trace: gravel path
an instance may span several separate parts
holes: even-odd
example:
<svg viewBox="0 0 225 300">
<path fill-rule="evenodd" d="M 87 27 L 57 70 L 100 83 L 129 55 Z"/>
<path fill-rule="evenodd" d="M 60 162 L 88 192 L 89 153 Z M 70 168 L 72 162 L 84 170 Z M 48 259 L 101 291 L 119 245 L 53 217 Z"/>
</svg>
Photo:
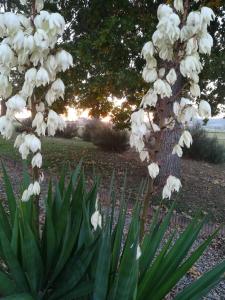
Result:
<svg viewBox="0 0 225 300">
<path fill-rule="evenodd" d="M 186 286 L 194 280 L 210 269 L 221 261 L 225 259 L 225 236 L 217 237 L 201 258 L 192 269 L 179 283 L 170 295 L 165 299 L 172 300 L 175 294 L 180 291 Z M 20 186 L 22 174 L 22 167 L 18 164 L 13 161 L 4 158 L 3 161 L 9 175 L 12 181 L 13 186 L 18 193 L 18 187 Z M 222 281 L 208 296 L 203 299 L 209 300 L 225 300 L 225 281 Z M 0 171 L 0 197 L 3 201 L 5 198 L 4 186 L 2 180 L 2 171 Z M 194 248 L 198 246 L 206 237 L 206 234 L 202 234 L 195 243 Z M 42 196 L 46 195 L 47 185 L 42 186 Z M 128 211 L 127 225 L 128 227 L 131 211 Z M 182 230 L 182 226 L 180 226 L 178 230 Z M 48 178 L 48 174 L 46 177 Z"/>
</svg>

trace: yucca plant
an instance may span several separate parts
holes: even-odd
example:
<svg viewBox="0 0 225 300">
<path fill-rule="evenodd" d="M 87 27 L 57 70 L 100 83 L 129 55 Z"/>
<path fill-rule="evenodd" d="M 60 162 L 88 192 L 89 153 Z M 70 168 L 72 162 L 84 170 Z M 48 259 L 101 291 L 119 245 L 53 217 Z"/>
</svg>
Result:
<svg viewBox="0 0 225 300">
<path fill-rule="evenodd" d="M 189 255 L 191 249 L 203 225 L 203 221 L 196 219 L 179 236 L 175 232 L 170 235 L 166 234 L 170 224 L 173 207 L 169 213 L 161 221 L 157 212 L 141 242 L 139 238 L 140 224 L 140 203 L 136 204 L 130 221 L 129 229 L 126 220 L 126 202 L 123 194 L 119 214 L 115 208 L 115 193 L 110 193 L 112 200 L 112 207 L 108 209 L 101 228 L 94 229 L 91 224 L 91 217 L 95 211 L 98 188 L 97 178 L 90 192 L 86 189 L 84 176 L 80 164 L 67 180 L 63 174 L 52 190 L 51 182 L 45 202 L 44 220 L 39 222 L 40 230 L 37 230 L 35 219 L 36 208 L 32 200 L 24 204 L 16 199 L 8 176 L 3 166 L 3 175 L 5 183 L 8 205 L 5 209 L 0 203 L 0 257 L 1 261 L 0 282 L 0 295 L 2 299 L 44 300 L 71 299 L 98 300 L 163 299 L 189 270 L 202 254 L 217 233 L 213 234 L 195 250 Z M 193 283 L 176 296 L 175 300 L 199 299 L 208 293 L 222 278 L 225 268 L 225 262 L 222 263 Z M 23 185 L 27 186 L 30 180 L 26 174 Z"/>
</svg>

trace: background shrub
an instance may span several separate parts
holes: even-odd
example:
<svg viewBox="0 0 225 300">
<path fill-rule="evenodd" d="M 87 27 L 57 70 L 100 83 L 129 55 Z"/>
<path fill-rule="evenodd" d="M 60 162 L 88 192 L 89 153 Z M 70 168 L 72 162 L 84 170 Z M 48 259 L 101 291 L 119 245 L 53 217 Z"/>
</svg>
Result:
<svg viewBox="0 0 225 300">
<path fill-rule="evenodd" d="M 83 134 L 82 138 L 86 141 L 92 142 L 92 143 L 100 148 L 105 151 L 120 152 L 126 151 L 129 147 L 129 136 L 126 130 L 117 130 L 113 129 L 109 123 L 105 123 L 98 120 L 92 120 L 86 124 Z"/>
<path fill-rule="evenodd" d="M 196 160 L 200 160 L 212 163 L 217 164 L 225 162 L 225 148 L 223 145 L 219 143 L 217 138 L 215 137 L 208 137 L 207 134 L 204 129 L 201 129 L 200 126 L 197 126 L 190 130 L 193 138 L 193 143 L 191 147 L 189 149 L 185 148 L 184 150 L 184 154 L 185 156 Z"/>
<path fill-rule="evenodd" d="M 128 134 L 126 131 L 116 130 L 113 129 L 109 127 L 104 127 L 99 131 L 97 132 L 94 140 L 93 141 L 94 144 L 105 151 L 122 152 L 126 151 L 129 147 L 129 143 Z"/>
<path fill-rule="evenodd" d="M 64 131 L 59 131 L 59 129 L 56 133 L 56 136 L 59 137 L 69 139 L 73 138 L 77 136 L 78 136 L 78 130 L 79 128 L 77 123 L 75 122 L 67 122 Z"/>
<path fill-rule="evenodd" d="M 101 120 L 94 119 L 92 120 L 91 120 L 85 125 L 84 130 L 82 136 L 83 140 L 89 142 L 93 142 L 95 138 L 95 137 L 100 130 L 107 125 L 100 121 Z"/>
</svg>

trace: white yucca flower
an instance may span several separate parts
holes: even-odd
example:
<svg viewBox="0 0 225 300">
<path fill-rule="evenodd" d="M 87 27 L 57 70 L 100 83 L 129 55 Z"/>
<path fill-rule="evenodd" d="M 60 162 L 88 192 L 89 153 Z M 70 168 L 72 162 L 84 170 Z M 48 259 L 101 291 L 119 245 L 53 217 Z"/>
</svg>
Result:
<svg viewBox="0 0 225 300">
<path fill-rule="evenodd" d="M 30 190 L 29 192 L 26 188 L 26 191 L 25 189 L 22 195 L 21 201 L 24 202 L 28 202 L 30 198 L 32 195 L 30 194 Z"/>
<path fill-rule="evenodd" d="M 170 199 L 172 194 L 171 190 L 166 184 L 163 189 L 162 196 L 163 199 Z"/>
<path fill-rule="evenodd" d="M 55 80 L 52 84 L 51 88 L 54 93 L 55 93 L 57 98 L 64 98 L 65 88 L 65 86 L 62 80 L 60 79 L 56 79 L 58 80 Z"/>
<path fill-rule="evenodd" d="M 179 140 L 179 145 L 182 147 L 186 146 L 187 148 L 191 148 L 190 147 L 193 142 L 192 136 L 191 135 L 189 131 L 185 130 L 182 134 Z"/>
<path fill-rule="evenodd" d="M 15 140 L 14 145 L 15 148 L 19 148 L 22 144 L 24 142 L 24 138 L 25 134 L 21 134 L 17 135 L 17 136 Z"/>
<path fill-rule="evenodd" d="M 37 29 L 37 30 L 34 35 L 34 40 L 36 47 L 45 50 L 43 49 L 48 49 L 49 47 L 49 38 L 47 34 L 44 30 L 40 29 Z"/>
<path fill-rule="evenodd" d="M 196 38 L 193 37 L 189 39 L 186 46 L 186 53 L 187 55 L 191 55 L 197 52 L 198 50 L 198 43 Z"/>
<path fill-rule="evenodd" d="M 9 99 L 6 103 L 7 109 L 14 112 L 22 112 L 26 105 L 26 101 L 19 95 L 18 94 L 14 96 Z"/>
<path fill-rule="evenodd" d="M 176 145 L 175 145 L 173 149 L 172 154 L 177 154 L 178 157 L 182 157 L 183 153 L 181 146 L 178 144 Z"/>
<path fill-rule="evenodd" d="M 154 53 L 154 46 L 152 42 L 150 41 L 146 43 L 145 44 L 143 47 L 141 54 L 145 60 L 151 59 L 153 57 Z"/>
<path fill-rule="evenodd" d="M 199 85 L 195 83 L 192 83 L 190 87 L 190 91 L 193 96 L 196 97 L 200 97 L 201 93 Z"/>
<path fill-rule="evenodd" d="M 177 79 L 177 77 L 176 72 L 174 68 L 172 68 L 169 72 L 166 77 L 166 79 L 170 85 L 174 85 Z"/>
<path fill-rule="evenodd" d="M 200 117 L 204 118 L 208 118 L 207 119 L 211 117 L 211 108 L 210 104 L 206 101 L 205 100 L 201 100 L 199 106 L 198 112 L 199 112 Z"/>
<path fill-rule="evenodd" d="M 27 134 L 26 136 L 25 134 L 24 142 L 25 144 L 31 152 L 36 153 L 36 152 L 41 150 L 41 143 L 39 138 L 38 138 L 33 134 Z"/>
<path fill-rule="evenodd" d="M 159 78 L 161 78 L 162 79 L 165 75 L 166 69 L 164 68 L 160 68 L 158 74 L 159 72 Z"/>
<path fill-rule="evenodd" d="M 187 22 L 186 23 L 190 32 L 193 34 L 197 33 L 201 29 L 202 23 L 203 20 L 201 15 L 200 12 L 190 12 L 187 18 Z"/>
<path fill-rule="evenodd" d="M 174 6 L 177 11 L 183 13 L 184 11 L 184 9 L 183 0 L 174 0 Z"/>
<path fill-rule="evenodd" d="M 201 13 L 202 19 L 208 24 L 206 25 L 210 25 L 210 22 L 214 20 L 215 19 L 215 15 L 212 9 L 208 7 L 202 7 L 201 9 Z"/>
<path fill-rule="evenodd" d="M 206 33 L 200 37 L 198 42 L 199 44 L 199 52 L 203 54 L 207 54 L 209 55 L 211 54 L 211 50 L 213 46 L 213 40 L 212 36 L 208 33 Z"/>
<path fill-rule="evenodd" d="M 34 36 L 30 35 L 28 36 L 24 36 L 23 47 L 24 47 L 24 51 L 26 51 L 26 53 L 30 53 L 28 54 L 32 53 L 33 49 L 34 50 L 35 41 L 34 43 Z"/>
<path fill-rule="evenodd" d="M 42 113 L 41 112 L 37 112 L 37 115 L 36 113 L 35 117 L 32 122 L 32 127 L 36 127 L 40 126 L 43 122 L 44 121 L 44 117 Z"/>
<path fill-rule="evenodd" d="M 99 226 L 101 229 L 102 225 L 102 217 L 99 211 L 97 210 L 92 214 L 91 219 L 91 223 L 95 231 Z"/>
<path fill-rule="evenodd" d="M 12 137 L 14 131 L 14 127 L 10 119 L 6 116 L 2 116 L 1 118 L 0 116 L 0 132 L 3 137 L 4 138 L 8 140 L 9 139 Z"/>
<path fill-rule="evenodd" d="M 139 153 L 140 159 L 142 162 L 146 160 L 149 161 L 149 155 L 148 151 L 144 150 Z"/>
<path fill-rule="evenodd" d="M 173 12 L 172 8 L 168 5 L 162 4 L 160 5 L 159 6 L 157 12 L 157 16 L 159 20 L 164 17 L 166 17 L 172 14 Z"/>
<path fill-rule="evenodd" d="M 144 108 L 148 107 L 146 106 L 151 106 L 155 107 L 157 102 L 158 98 L 157 94 L 152 90 L 154 89 L 150 89 L 144 97 L 143 95 L 142 101 L 140 106 Z"/>
<path fill-rule="evenodd" d="M 180 180 L 174 176 L 170 175 L 167 180 L 167 183 L 166 184 L 171 191 L 172 192 L 179 192 L 180 189 L 182 185 L 181 184 Z"/>
<path fill-rule="evenodd" d="M 40 185 L 38 181 L 35 181 L 33 185 L 33 195 L 39 195 L 40 193 L 40 189 L 41 191 L 40 186 Z"/>
<path fill-rule="evenodd" d="M 29 149 L 26 143 L 24 141 L 19 147 L 19 153 L 21 154 L 22 158 L 23 159 L 27 159 L 28 156 L 30 151 L 29 150 Z"/>
<path fill-rule="evenodd" d="M 136 260 L 139 260 L 140 256 L 141 258 L 142 252 L 139 244 L 137 247 Z"/>
<path fill-rule="evenodd" d="M 37 153 L 32 159 L 32 160 L 31 164 L 32 162 L 32 166 L 33 168 L 36 167 L 41 168 L 42 164 L 42 157 L 41 153 Z"/>
<path fill-rule="evenodd" d="M 11 83 L 10 85 L 8 76 L 4 75 L 5 74 L 0 74 L 0 97 L 4 98 L 8 98 L 11 94 L 12 88 Z"/>
<path fill-rule="evenodd" d="M 25 81 L 30 83 L 34 85 L 36 83 L 37 73 L 37 69 L 35 68 L 31 68 L 27 70 L 25 74 Z"/>
<path fill-rule="evenodd" d="M 62 131 L 65 127 L 65 122 L 55 111 L 51 110 L 49 110 L 48 118 L 47 123 L 48 135 L 50 136 L 54 136 L 57 130 L 58 130 Z"/>
<path fill-rule="evenodd" d="M 159 168 L 158 164 L 153 162 L 153 164 L 152 162 L 149 166 L 148 164 L 148 171 L 151 178 L 153 179 L 157 177 L 159 173 Z"/>
<path fill-rule="evenodd" d="M 12 43 L 14 50 L 18 52 L 19 51 L 24 48 L 24 37 L 25 39 L 24 32 L 21 30 L 19 30 L 16 34 L 13 39 L 13 43 Z"/>
<path fill-rule="evenodd" d="M 44 0 L 35 0 L 35 8 L 37 12 L 40 12 L 44 7 Z"/>
<path fill-rule="evenodd" d="M 55 93 L 52 89 L 49 89 L 45 97 L 45 99 L 49 106 L 51 106 L 57 99 L 57 97 Z"/>
<path fill-rule="evenodd" d="M 149 83 L 152 83 L 156 81 L 158 77 L 158 75 L 156 69 L 148 69 L 147 65 L 143 70 L 142 76 L 145 81 Z"/>
<path fill-rule="evenodd" d="M 36 86 L 38 87 L 43 85 L 44 86 L 48 84 L 50 80 L 49 79 L 49 75 L 46 69 L 42 67 L 41 66 L 37 72 L 36 79 Z"/>
<path fill-rule="evenodd" d="M 15 58 L 14 53 L 10 47 L 8 46 L 10 45 L 4 44 L 0 44 L 0 62 L 1 64 L 9 67 L 14 65 L 15 63 Z"/>
<path fill-rule="evenodd" d="M 187 56 L 182 60 L 180 64 L 180 68 L 181 74 L 185 77 L 191 77 L 196 74 L 198 75 L 201 71 L 202 69 L 202 65 L 200 61 L 199 55 L 195 54 L 197 55 L 191 55 Z"/>
<path fill-rule="evenodd" d="M 157 79 L 154 83 L 154 91 L 155 93 L 160 95 L 162 99 L 163 98 L 166 97 L 171 97 L 172 95 L 172 90 L 170 86 L 166 81 L 159 79 Z"/>
<path fill-rule="evenodd" d="M 73 66 L 73 59 L 71 55 L 71 54 L 64 50 L 59 50 L 56 55 L 57 69 L 59 72 L 61 71 L 65 72 L 68 69 Z"/>
<path fill-rule="evenodd" d="M 5 12 L 3 16 L 4 16 L 4 23 L 8 34 L 10 35 L 16 32 L 21 28 L 20 23 L 20 19 L 19 21 L 18 15 L 14 14 L 16 13 L 9 12 Z"/>
<path fill-rule="evenodd" d="M 36 104 L 36 111 L 38 112 L 42 112 L 42 114 L 45 110 L 45 104 L 43 102 L 39 102 L 41 103 Z"/>
</svg>

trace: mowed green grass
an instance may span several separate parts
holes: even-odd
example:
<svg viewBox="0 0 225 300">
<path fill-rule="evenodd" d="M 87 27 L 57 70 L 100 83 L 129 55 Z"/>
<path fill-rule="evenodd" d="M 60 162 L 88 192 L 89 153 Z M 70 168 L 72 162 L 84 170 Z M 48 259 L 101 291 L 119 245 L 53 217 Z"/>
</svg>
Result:
<svg viewBox="0 0 225 300">
<path fill-rule="evenodd" d="M 219 143 L 225 146 L 225 132 L 212 132 L 206 131 L 207 136 L 213 138 L 215 138 L 216 137 Z"/>
<path fill-rule="evenodd" d="M 83 141 L 79 139 L 66 139 L 50 137 L 46 137 L 42 139 L 42 142 L 43 166 L 44 169 L 61 169 L 67 163 L 74 163 L 79 162 L 79 160 L 85 156 L 87 159 L 91 159 L 98 151 L 96 147 L 91 143 Z M 13 148 L 15 138 L 10 140 L 6 140 L 1 137 L 0 140 L 0 154 L 2 158 L 7 158 L 12 159 L 16 161 L 21 162 L 21 157 L 17 149 Z"/>
</svg>

